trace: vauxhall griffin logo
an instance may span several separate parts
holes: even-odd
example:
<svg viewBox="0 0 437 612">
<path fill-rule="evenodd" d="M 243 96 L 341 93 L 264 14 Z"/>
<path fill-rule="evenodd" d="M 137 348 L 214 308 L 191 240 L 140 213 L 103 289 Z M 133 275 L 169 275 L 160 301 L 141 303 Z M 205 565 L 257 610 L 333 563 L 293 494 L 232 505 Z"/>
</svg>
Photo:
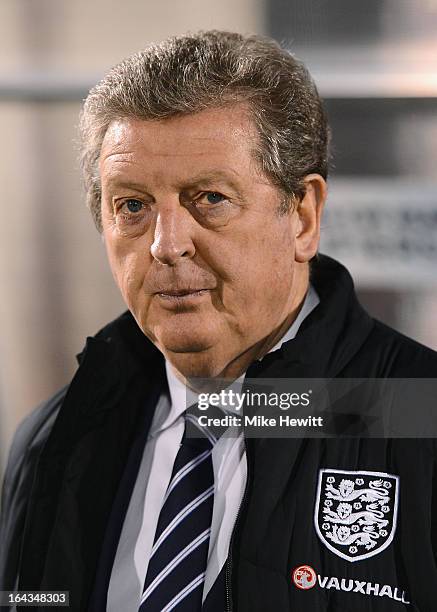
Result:
<svg viewBox="0 0 437 612">
<path fill-rule="evenodd" d="M 368 558 L 382 552 L 393 540 L 396 528 L 399 490 L 399 476 L 379 472 L 359 471 L 342 471 L 330 469 L 320 470 L 315 509 L 315 526 L 317 534 L 326 547 L 340 557 L 352 562 Z"/>
<path fill-rule="evenodd" d="M 316 585 L 317 579 L 316 573 L 312 567 L 307 565 L 301 565 L 294 569 L 292 573 L 292 578 L 294 583 L 296 587 L 302 590 L 307 590 L 312 588 Z"/>
</svg>

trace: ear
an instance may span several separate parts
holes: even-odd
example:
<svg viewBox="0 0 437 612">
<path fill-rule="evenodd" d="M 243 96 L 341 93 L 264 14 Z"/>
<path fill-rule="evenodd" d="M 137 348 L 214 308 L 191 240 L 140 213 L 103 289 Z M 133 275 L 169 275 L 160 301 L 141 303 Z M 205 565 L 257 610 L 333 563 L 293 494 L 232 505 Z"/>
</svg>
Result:
<svg viewBox="0 0 437 612">
<path fill-rule="evenodd" d="M 298 221 L 297 226 L 297 232 L 295 238 L 295 260 L 301 263 L 308 262 L 316 253 L 318 248 L 320 237 L 320 227 L 322 214 L 324 205 L 327 195 L 327 186 L 326 182 L 320 174 L 309 174 L 304 178 L 305 190 L 305 194 L 297 206 Z"/>
</svg>

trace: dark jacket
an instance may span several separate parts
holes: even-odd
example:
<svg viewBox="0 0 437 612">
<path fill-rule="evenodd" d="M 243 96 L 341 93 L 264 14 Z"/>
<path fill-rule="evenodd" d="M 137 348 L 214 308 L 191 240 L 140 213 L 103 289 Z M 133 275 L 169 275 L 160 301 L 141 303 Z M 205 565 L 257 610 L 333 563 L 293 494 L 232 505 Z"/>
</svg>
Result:
<svg viewBox="0 0 437 612">
<path fill-rule="evenodd" d="M 436 447 L 434 439 L 367 439 L 353 437 L 338 439 L 246 439 L 248 470 L 247 487 L 234 530 L 222 590 L 210 609 L 214 612 L 231 609 L 240 612 L 387 612 L 405 610 L 428 612 L 437 611 L 437 494 Z M 124 314 L 88 341 L 79 359 L 80 365 L 70 385 L 32 413 L 19 427 L 11 450 L 3 488 L 0 559 L 1 590 L 70 590 L 71 610 L 104 609 L 100 593 L 106 589 L 117 542 L 156 401 L 166 380 L 163 355 L 145 338 L 128 312 Z M 358 303 L 351 278 L 345 268 L 330 258 L 320 256 L 313 266 L 312 280 L 321 302 L 303 322 L 295 339 L 249 367 L 248 378 L 387 378 L 437 378 L 437 354 L 372 319 Z M 367 472 L 387 475 L 384 486 L 394 487 L 399 478 L 397 525 L 392 543 L 364 559 L 351 561 L 328 547 L 316 532 L 315 508 L 321 469 L 339 471 L 335 487 L 342 478 L 368 487 Z M 315 572 L 304 569 L 293 576 L 293 570 L 305 564 Z M 328 530 L 332 538 L 333 522 Z"/>
</svg>

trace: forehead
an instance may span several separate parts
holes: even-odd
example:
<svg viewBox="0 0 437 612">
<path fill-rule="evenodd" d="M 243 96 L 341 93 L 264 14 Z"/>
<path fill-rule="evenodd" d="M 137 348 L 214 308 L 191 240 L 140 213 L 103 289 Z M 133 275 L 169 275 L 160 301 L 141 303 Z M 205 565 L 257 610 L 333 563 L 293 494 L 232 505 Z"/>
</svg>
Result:
<svg viewBox="0 0 437 612">
<path fill-rule="evenodd" d="M 199 165 L 213 171 L 217 166 L 234 172 L 236 168 L 253 166 L 252 152 L 257 142 L 257 133 L 247 106 L 243 104 L 236 104 L 228 107 L 204 110 L 194 114 L 173 117 L 163 120 L 144 120 L 136 118 L 125 118 L 114 121 L 110 124 L 103 140 L 100 159 L 101 171 L 113 174 L 128 171 L 135 171 L 136 166 L 152 169 L 154 165 L 164 167 L 167 173 L 174 169 L 187 170 L 195 163 L 198 170 Z"/>
</svg>

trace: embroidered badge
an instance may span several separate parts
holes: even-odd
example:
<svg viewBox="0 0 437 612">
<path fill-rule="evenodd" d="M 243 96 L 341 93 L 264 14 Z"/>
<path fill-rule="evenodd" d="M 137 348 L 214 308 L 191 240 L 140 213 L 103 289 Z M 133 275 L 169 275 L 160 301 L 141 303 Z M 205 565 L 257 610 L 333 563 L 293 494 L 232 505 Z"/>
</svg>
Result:
<svg viewBox="0 0 437 612">
<path fill-rule="evenodd" d="M 399 489 L 399 476 L 380 472 L 358 471 L 343 471 L 331 469 L 321 469 L 319 475 L 314 518 L 316 532 L 326 547 L 337 555 L 351 562 L 365 559 L 378 554 L 388 547 L 394 537 L 397 521 Z"/>
</svg>

